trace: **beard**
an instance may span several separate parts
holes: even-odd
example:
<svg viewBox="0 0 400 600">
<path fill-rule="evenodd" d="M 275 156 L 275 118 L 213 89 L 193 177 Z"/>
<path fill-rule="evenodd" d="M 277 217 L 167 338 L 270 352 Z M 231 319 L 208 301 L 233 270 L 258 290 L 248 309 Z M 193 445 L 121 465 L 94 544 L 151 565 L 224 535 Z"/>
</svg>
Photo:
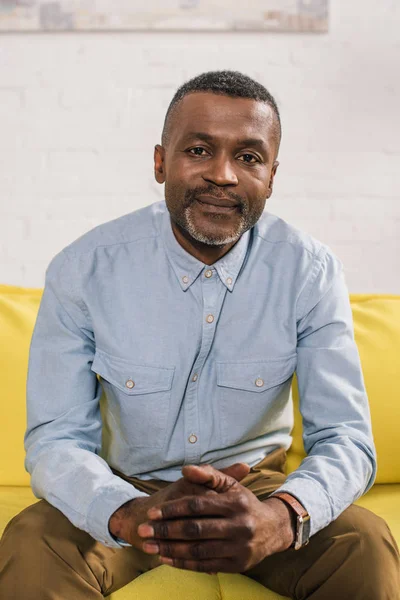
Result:
<svg viewBox="0 0 400 600">
<path fill-rule="evenodd" d="M 248 206 L 238 194 L 224 194 L 224 197 L 229 197 L 233 201 L 237 203 L 237 211 L 239 211 L 239 220 L 235 217 L 235 223 L 228 233 L 224 227 L 221 232 L 215 231 L 208 231 L 203 227 L 197 226 L 195 215 L 196 210 L 195 205 L 196 197 L 203 194 L 219 197 L 214 190 L 209 190 L 195 189 L 186 191 L 183 205 L 177 210 L 173 212 L 172 218 L 181 228 L 188 232 L 193 239 L 204 244 L 212 246 L 222 246 L 236 242 L 248 230 L 255 225 L 262 213 L 263 205 L 261 212 L 250 211 Z M 216 223 L 220 220 L 225 221 L 226 216 L 213 214 L 212 219 Z"/>
</svg>

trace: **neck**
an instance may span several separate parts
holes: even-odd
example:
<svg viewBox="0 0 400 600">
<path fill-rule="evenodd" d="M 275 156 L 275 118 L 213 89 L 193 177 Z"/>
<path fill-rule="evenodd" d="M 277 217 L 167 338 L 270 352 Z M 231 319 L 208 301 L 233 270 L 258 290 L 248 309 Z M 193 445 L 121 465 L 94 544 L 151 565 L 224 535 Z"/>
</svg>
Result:
<svg viewBox="0 0 400 600">
<path fill-rule="evenodd" d="M 209 265 L 213 264 L 222 257 L 236 244 L 238 240 L 221 246 L 211 246 L 198 241 L 191 237 L 189 233 L 171 220 L 171 224 L 174 235 L 180 245 L 190 254 L 203 263 Z"/>
</svg>

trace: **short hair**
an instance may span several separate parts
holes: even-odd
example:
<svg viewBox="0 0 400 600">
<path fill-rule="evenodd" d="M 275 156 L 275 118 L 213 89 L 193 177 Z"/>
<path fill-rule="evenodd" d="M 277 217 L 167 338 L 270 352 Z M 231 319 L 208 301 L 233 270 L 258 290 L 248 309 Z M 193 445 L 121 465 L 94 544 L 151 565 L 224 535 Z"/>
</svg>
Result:
<svg viewBox="0 0 400 600">
<path fill-rule="evenodd" d="M 250 77 L 240 72 L 236 71 L 223 70 L 221 71 L 211 71 L 203 73 L 191 79 L 179 87 L 171 101 L 166 113 L 162 134 L 162 145 L 166 147 L 170 138 L 171 128 L 173 114 L 177 106 L 185 96 L 191 93 L 202 92 L 208 92 L 216 94 L 239 98 L 247 98 L 266 103 L 272 108 L 276 118 L 274 125 L 275 133 L 279 147 L 281 136 L 281 122 L 279 110 L 276 102 L 274 98 L 264 86 Z"/>
</svg>

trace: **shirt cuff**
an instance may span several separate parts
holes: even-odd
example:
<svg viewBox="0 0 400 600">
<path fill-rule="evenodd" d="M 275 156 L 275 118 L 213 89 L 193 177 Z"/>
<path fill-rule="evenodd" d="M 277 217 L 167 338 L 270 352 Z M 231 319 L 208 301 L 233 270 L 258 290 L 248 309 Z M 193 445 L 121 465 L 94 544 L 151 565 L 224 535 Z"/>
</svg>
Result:
<svg viewBox="0 0 400 600">
<path fill-rule="evenodd" d="M 140 497 L 147 497 L 150 495 L 136 489 L 133 485 L 126 482 L 120 478 L 115 477 L 115 481 L 109 482 L 106 486 L 102 487 L 90 505 L 87 513 L 86 530 L 92 537 L 108 547 L 117 548 L 123 547 L 130 544 L 118 542 L 116 537 L 111 534 L 108 527 L 109 520 L 112 515 L 117 509 L 130 500 Z"/>
<path fill-rule="evenodd" d="M 333 519 L 332 515 L 331 506 L 327 493 L 318 482 L 298 476 L 290 477 L 290 475 L 283 485 L 275 490 L 269 497 L 273 497 L 275 493 L 284 492 L 291 494 L 300 502 L 307 511 L 310 517 L 310 537 L 331 523 Z"/>
<path fill-rule="evenodd" d="M 113 536 L 113 534 L 111 534 L 114 539 L 123 547 L 132 547 L 132 544 L 126 542 L 122 539 L 118 537 Z"/>
</svg>

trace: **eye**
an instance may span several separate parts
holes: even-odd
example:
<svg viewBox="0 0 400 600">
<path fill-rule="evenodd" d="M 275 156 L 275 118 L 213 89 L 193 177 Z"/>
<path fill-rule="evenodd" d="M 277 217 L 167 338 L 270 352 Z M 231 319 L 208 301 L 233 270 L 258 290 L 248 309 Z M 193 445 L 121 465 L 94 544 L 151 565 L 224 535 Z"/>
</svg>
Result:
<svg viewBox="0 0 400 600">
<path fill-rule="evenodd" d="M 202 151 L 206 152 L 206 150 L 204 148 L 200 147 L 195 147 L 188 150 L 189 153 L 192 153 L 192 151 L 198 151 L 202 152 Z M 193 154 L 196 156 L 203 156 L 203 155 L 197 152 Z"/>
<path fill-rule="evenodd" d="M 247 160 L 243 161 L 249 164 L 255 164 L 256 162 L 260 162 L 258 158 L 252 154 L 246 153 L 241 156 L 243 157 L 250 157 L 250 159 L 254 159 L 255 162 L 251 162 Z M 241 158 L 240 156 L 239 158 Z"/>
</svg>

